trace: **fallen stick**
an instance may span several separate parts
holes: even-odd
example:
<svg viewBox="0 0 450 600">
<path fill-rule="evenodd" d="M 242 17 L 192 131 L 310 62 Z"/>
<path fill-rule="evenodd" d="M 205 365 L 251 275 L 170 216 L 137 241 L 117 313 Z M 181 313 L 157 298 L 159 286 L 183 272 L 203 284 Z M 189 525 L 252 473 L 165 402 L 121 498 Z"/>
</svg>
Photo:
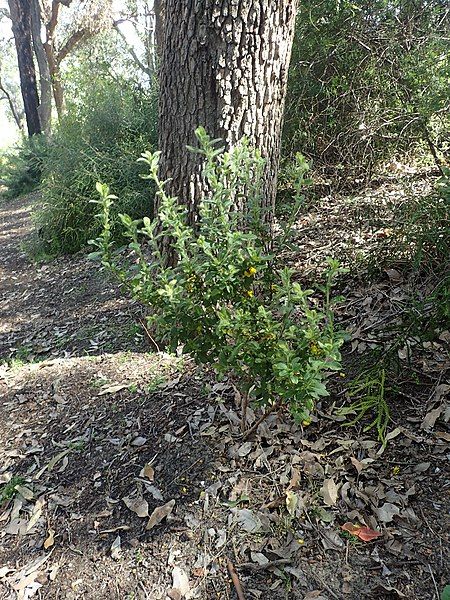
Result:
<svg viewBox="0 0 450 600">
<path fill-rule="evenodd" d="M 231 578 L 237 594 L 239 600 L 245 600 L 245 598 L 242 587 L 235 569 L 232 563 L 228 557 L 227 560 L 227 568 Z"/>
</svg>

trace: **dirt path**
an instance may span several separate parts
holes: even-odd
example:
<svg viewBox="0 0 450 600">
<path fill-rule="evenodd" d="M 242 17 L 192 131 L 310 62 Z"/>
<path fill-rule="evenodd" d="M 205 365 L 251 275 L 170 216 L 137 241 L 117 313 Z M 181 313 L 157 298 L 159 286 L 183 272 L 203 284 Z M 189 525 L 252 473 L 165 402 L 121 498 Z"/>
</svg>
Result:
<svg viewBox="0 0 450 600">
<path fill-rule="evenodd" d="M 101 271 L 81 255 L 38 266 L 32 265 L 20 248 L 30 235 L 29 205 L 23 199 L 0 206 L 0 266 L 1 280 L 0 339 L 0 599 L 26 598 L 59 599 L 236 599 L 236 590 L 228 574 L 227 561 L 233 562 L 248 599 L 393 599 L 430 600 L 448 581 L 447 563 L 448 537 L 443 518 L 447 504 L 445 407 L 444 398 L 448 388 L 439 374 L 439 353 L 427 362 L 428 374 L 416 384 L 406 380 L 392 422 L 393 439 L 384 451 L 370 433 L 341 426 L 332 409 L 345 391 L 345 381 L 336 382 L 334 395 L 319 408 L 318 419 L 306 429 L 281 416 L 268 421 L 250 442 L 239 438 L 239 417 L 233 389 L 193 367 L 189 361 L 153 351 L 139 323 L 140 310 L 130 301 L 120 297 Z M 348 318 L 356 329 L 374 317 L 373 306 L 398 296 L 397 284 L 386 281 L 354 295 Z M 381 535 L 367 542 L 342 532 L 344 522 L 363 523 Z M 358 333 L 348 352 L 364 352 Z"/>
</svg>

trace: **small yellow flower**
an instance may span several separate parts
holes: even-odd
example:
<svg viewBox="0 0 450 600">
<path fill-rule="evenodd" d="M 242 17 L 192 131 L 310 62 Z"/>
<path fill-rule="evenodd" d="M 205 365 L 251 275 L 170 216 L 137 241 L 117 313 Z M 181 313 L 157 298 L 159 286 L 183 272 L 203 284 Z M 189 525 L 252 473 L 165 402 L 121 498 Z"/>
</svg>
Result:
<svg viewBox="0 0 450 600">
<path fill-rule="evenodd" d="M 271 284 L 271 291 L 276 291 L 278 289 L 277 285 L 273 284 Z"/>
<path fill-rule="evenodd" d="M 244 272 L 244 275 L 247 277 L 253 277 L 256 273 L 257 271 L 255 267 L 251 266 L 249 269 Z"/>
<path fill-rule="evenodd" d="M 303 545 L 305 542 L 306 541 L 302 538 L 298 538 L 300 539 L 297 539 L 298 544 Z"/>
<path fill-rule="evenodd" d="M 345 378 L 346 376 L 346 374 L 342 372 L 340 372 L 339 375 L 341 378 Z"/>
<path fill-rule="evenodd" d="M 302 425 L 305 427 L 309 426 L 311 423 L 312 422 L 311 419 L 306 419 L 302 421 Z"/>
<path fill-rule="evenodd" d="M 397 465 L 392 468 L 392 474 L 395 476 L 399 474 L 400 472 L 400 467 Z"/>
<path fill-rule="evenodd" d="M 201 325 L 198 325 L 196 329 L 197 333 L 201 333 L 202 332 L 202 328 Z"/>
<path fill-rule="evenodd" d="M 247 292 L 246 292 L 248 297 L 250 297 L 250 298 L 254 296 L 254 294 L 253 290 L 247 290 Z"/>
<path fill-rule="evenodd" d="M 312 341 L 310 344 L 310 350 L 312 355 L 317 356 L 322 353 L 319 347 L 316 342 Z"/>
</svg>

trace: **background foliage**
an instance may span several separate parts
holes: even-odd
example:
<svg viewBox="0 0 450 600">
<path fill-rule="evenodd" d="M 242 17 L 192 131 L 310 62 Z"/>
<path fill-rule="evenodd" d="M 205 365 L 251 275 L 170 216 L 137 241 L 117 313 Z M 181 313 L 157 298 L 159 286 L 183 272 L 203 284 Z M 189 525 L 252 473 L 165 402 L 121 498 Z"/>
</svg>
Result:
<svg viewBox="0 0 450 600">
<path fill-rule="evenodd" d="M 92 199 L 96 198 L 95 185 L 98 180 L 109 181 L 112 190 L 120 196 L 119 210 L 138 216 L 151 209 L 152 195 L 148 186 L 139 178 L 140 168 L 136 160 L 137 153 L 156 145 L 156 99 L 154 93 L 142 90 L 139 86 L 124 79 L 113 78 L 106 74 L 88 83 L 84 80 L 81 94 L 71 104 L 67 113 L 58 126 L 49 149 L 42 189 L 43 203 L 37 214 L 37 221 L 42 237 L 52 253 L 77 251 L 84 246 L 94 231 Z"/>
<path fill-rule="evenodd" d="M 428 0 L 419 3 L 412 0 L 354 0 L 323 0 L 319 2 L 304 0 L 298 18 L 290 74 L 284 137 L 285 153 L 290 154 L 300 149 L 307 157 L 313 159 L 315 167 L 326 174 L 341 175 L 352 179 L 362 175 L 367 181 L 376 165 L 390 157 L 421 149 L 441 156 L 449 150 L 448 88 L 450 79 L 448 44 L 448 6 L 440 0 Z"/>
</svg>

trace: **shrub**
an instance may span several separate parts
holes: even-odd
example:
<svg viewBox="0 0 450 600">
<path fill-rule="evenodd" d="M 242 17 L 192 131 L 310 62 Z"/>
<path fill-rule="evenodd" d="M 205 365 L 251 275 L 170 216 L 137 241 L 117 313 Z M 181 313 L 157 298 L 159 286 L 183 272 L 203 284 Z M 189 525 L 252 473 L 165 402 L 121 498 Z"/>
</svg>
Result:
<svg viewBox="0 0 450 600">
<path fill-rule="evenodd" d="M 52 254 L 77 252 L 95 234 L 93 226 L 93 206 L 91 201 L 95 196 L 95 184 L 99 179 L 108 180 L 112 188 L 121 198 L 115 209 L 128 212 L 134 217 L 141 216 L 152 211 L 153 193 L 139 176 L 139 167 L 135 159 L 136 151 L 154 145 L 156 141 L 156 96 L 154 91 L 143 91 L 126 80 L 118 82 L 105 75 L 92 81 L 76 100 L 72 102 L 56 130 L 48 153 L 42 204 L 36 215 L 37 227 L 45 244 L 45 249 Z"/>
<path fill-rule="evenodd" d="M 420 154 L 435 154 L 438 161 L 449 150 L 448 92 L 449 60 L 446 48 L 448 35 L 445 4 L 438 0 L 428 0 L 425 4 L 411 0 L 394 1 L 376 0 L 324 0 L 320 2 L 303 0 L 300 4 L 290 69 L 284 133 L 284 145 L 286 155 L 300 149 L 309 158 L 314 159 L 315 169 L 327 175 L 333 174 L 335 186 L 341 179 L 370 178 L 372 168 L 396 154 L 401 155 L 420 148 Z"/>
<path fill-rule="evenodd" d="M 210 190 L 200 204 L 198 225 L 195 230 L 188 225 L 185 208 L 174 197 L 168 197 L 157 174 L 159 153 L 145 153 L 141 159 L 151 169 L 148 177 L 157 187 L 160 205 L 156 219 L 133 220 L 129 215 L 119 214 L 129 241 L 129 256 L 123 257 L 115 251 L 111 237 L 113 223 L 111 212 L 115 197 L 110 194 L 108 186 L 99 184 L 102 234 L 93 242 L 97 249 L 93 256 L 101 259 L 104 266 L 112 271 L 132 294 L 151 309 L 149 321 L 160 337 L 167 342 L 172 350 L 180 345 L 200 363 L 211 365 L 220 375 L 230 375 L 247 398 L 267 408 L 287 404 L 296 419 L 306 420 L 316 400 L 327 394 L 325 383 L 328 373 L 340 367 L 340 348 L 344 336 L 335 330 L 330 291 L 334 277 L 340 270 L 338 264 L 331 260 L 321 302 L 293 280 L 293 272 L 287 268 L 279 269 L 273 257 L 266 252 L 264 241 L 251 225 L 253 219 L 242 217 L 242 212 L 234 209 L 236 199 L 246 192 L 246 214 L 254 216 L 258 193 L 250 183 L 259 179 L 263 161 L 244 141 L 229 152 L 218 151 L 203 129 L 196 131 L 205 165 L 204 174 Z M 159 249 L 161 238 L 167 239 L 176 259 L 174 266 L 168 266 Z"/>
<path fill-rule="evenodd" d="M 31 192 L 39 187 L 48 150 L 48 143 L 44 135 L 37 135 L 30 138 L 24 137 L 16 148 L 5 154 L 3 159 L 0 164 L 1 166 L 0 178 L 4 183 L 6 190 L 3 194 L 6 198 L 14 198 Z"/>
</svg>

